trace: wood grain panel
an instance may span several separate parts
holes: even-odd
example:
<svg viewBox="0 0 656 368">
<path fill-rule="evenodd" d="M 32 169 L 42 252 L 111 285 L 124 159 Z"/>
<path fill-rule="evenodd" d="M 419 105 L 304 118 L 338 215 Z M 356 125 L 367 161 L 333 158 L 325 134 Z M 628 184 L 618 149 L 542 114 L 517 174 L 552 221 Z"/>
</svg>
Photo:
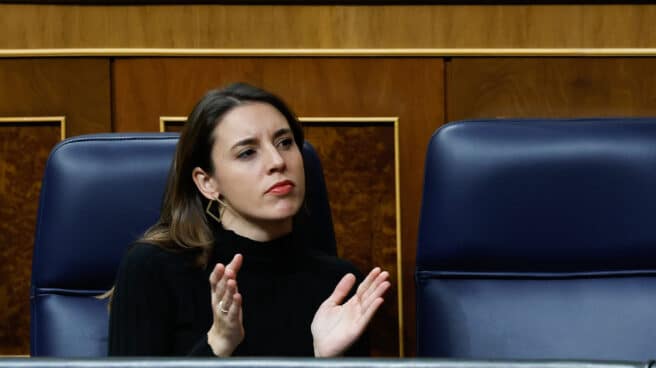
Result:
<svg viewBox="0 0 656 368">
<path fill-rule="evenodd" d="M 0 355 L 20 355 L 29 354 L 29 295 L 32 251 L 39 194 L 41 185 L 41 178 L 50 149 L 60 140 L 60 127 L 42 123 L 28 124 L 16 124 L 0 123 L 0 204 L 0 243 L 2 247 L 0 251 L 0 342 Z"/>
<path fill-rule="evenodd" d="M 236 81 L 245 81 L 275 92 L 286 99 L 300 117 L 352 117 L 399 116 L 399 140 L 403 278 L 404 341 L 408 356 L 415 353 L 415 330 L 414 277 L 416 238 L 426 144 L 431 133 L 444 122 L 443 61 L 437 58 L 205 58 L 198 59 L 176 58 L 162 59 L 133 58 L 116 60 L 113 65 L 116 129 L 120 131 L 159 131 L 159 116 L 186 116 L 195 102 L 207 89 Z M 343 142 L 348 145 L 356 142 Z"/>
<path fill-rule="evenodd" d="M 11 49 L 50 48 L 357 48 L 510 48 L 656 47 L 656 34 L 650 27 L 656 11 L 655 4 L 599 5 L 362 5 L 357 6 L 293 5 L 181 5 L 105 6 L 0 4 L 0 48 Z"/>
<path fill-rule="evenodd" d="M 656 116 L 656 106 L 654 99 L 656 92 L 656 58 L 454 58 L 447 65 L 447 113 L 449 121 L 471 118 L 506 117 L 572 117 L 595 116 Z"/>
<path fill-rule="evenodd" d="M 48 152 L 60 138 L 60 129 L 37 124 L 12 126 L 0 123 L 0 212 L 0 234 L 2 274 L 0 278 L 0 299 L 2 306 L 0 316 L 0 354 L 29 354 L 29 290 L 32 252 L 40 183 Z M 109 64 L 107 60 L 93 59 L 0 59 L 0 117 L 39 116 L 66 115 L 67 136 L 91 132 L 110 131 Z"/>
<path fill-rule="evenodd" d="M 624 45 L 639 48 L 654 47 L 656 39 L 653 23 L 656 16 L 656 6 L 601 5 L 593 7 L 586 7 L 586 11 L 582 13 L 584 28 L 584 35 L 583 42 L 587 47 L 602 48 L 624 47 Z"/>
<path fill-rule="evenodd" d="M 306 136 L 316 149 L 322 163 L 333 215 L 339 256 L 352 261 L 363 273 L 377 265 L 390 272 L 392 286 L 385 298 L 387 302 L 381 307 L 371 325 L 370 333 L 373 356 L 398 356 L 398 310 L 397 305 L 398 295 L 396 226 L 395 175 L 394 163 L 395 145 L 393 124 L 381 125 L 314 123 L 310 125 L 305 123 Z"/>
<path fill-rule="evenodd" d="M 109 74 L 109 59 L 92 58 L 78 59 L 72 58 L 40 59 L 0 59 L 0 116 L 67 116 L 67 136 L 111 131 L 111 113 Z"/>
</svg>

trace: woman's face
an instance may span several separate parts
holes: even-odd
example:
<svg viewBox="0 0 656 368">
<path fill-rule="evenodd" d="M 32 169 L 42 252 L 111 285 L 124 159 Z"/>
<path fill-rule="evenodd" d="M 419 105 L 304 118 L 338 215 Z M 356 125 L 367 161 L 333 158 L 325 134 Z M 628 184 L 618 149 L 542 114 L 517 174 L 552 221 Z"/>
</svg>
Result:
<svg viewBox="0 0 656 368">
<path fill-rule="evenodd" d="M 303 161 L 298 144 L 303 142 L 295 142 L 292 131 L 285 117 L 275 108 L 269 104 L 258 102 L 247 102 L 232 109 L 226 114 L 213 131 L 214 143 L 211 154 L 215 170 L 211 179 L 222 199 L 227 203 L 229 208 L 223 211 L 223 224 L 246 222 L 246 226 L 283 221 L 291 223 L 291 219 L 301 207 L 305 192 L 305 179 Z"/>
</svg>

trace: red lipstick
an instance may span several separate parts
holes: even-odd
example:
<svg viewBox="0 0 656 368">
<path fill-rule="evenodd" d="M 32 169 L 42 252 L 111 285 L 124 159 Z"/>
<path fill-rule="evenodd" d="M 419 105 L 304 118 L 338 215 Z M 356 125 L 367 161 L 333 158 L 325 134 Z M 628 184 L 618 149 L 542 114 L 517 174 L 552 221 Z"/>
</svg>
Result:
<svg viewBox="0 0 656 368">
<path fill-rule="evenodd" d="M 292 191 L 294 187 L 294 183 L 289 180 L 285 180 L 280 182 L 276 183 L 267 190 L 266 193 L 276 195 L 285 195 Z"/>
</svg>

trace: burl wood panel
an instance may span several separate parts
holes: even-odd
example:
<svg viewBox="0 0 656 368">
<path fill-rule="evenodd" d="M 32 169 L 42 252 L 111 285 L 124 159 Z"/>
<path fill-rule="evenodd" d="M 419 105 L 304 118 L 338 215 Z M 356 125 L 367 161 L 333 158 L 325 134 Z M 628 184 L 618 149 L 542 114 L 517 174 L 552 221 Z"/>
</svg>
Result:
<svg viewBox="0 0 656 368">
<path fill-rule="evenodd" d="M 0 287 L 0 354 L 29 354 L 29 290 L 32 252 L 40 184 L 47 154 L 60 138 L 60 129 L 39 123 L 35 125 L 19 125 L 12 127 L 0 123 L 0 212 L 0 236 L 2 248 Z M 111 131 L 109 91 L 109 61 L 100 59 L 65 59 L 0 59 L 0 117 L 43 116 L 66 116 L 67 136 L 94 132 Z"/>
<path fill-rule="evenodd" d="M 447 113 L 449 121 L 470 118 L 507 117 L 573 117 L 596 116 L 656 116 L 656 58 L 453 58 L 447 65 Z"/>
<path fill-rule="evenodd" d="M 362 5 L 358 6 L 284 5 L 156 5 L 126 6 L 0 4 L 0 48 L 17 49 L 42 48 L 370 48 L 468 48 L 641 47 L 656 47 L 656 33 L 651 30 L 656 8 L 653 4 L 601 5 L 523 5 Z"/>
<path fill-rule="evenodd" d="M 377 313 L 370 327 L 370 336 L 373 356 L 398 356 L 398 347 L 394 343 L 398 341 L 397 274 L 395 182 L 394 161 L 394 129 L 392 125 L 382 126 L 364 126 L 360 124 L 354 124 L 350 126 L 334 126 L 314 123 L 309 126 L 305 125 L 306 139 L 313 144 L 322 162 L 333 217 L 339 256 L 353 262 L 359 270 L 365 274 L 376 265 L 390 272 L 392 286 L 385 298 L 386 302 Z"/>
<path fill-rule="evenodd" d="M 248 82 L 262 87 L 282 96 L 300 117 L 399 117 L 400 184 L 403 306 L 403 331 L 406 355 L 415 355 L 415 309 L 414 276 L 416 242 L 426 146 L 430 136 L 444 121 L 443 59 L 433 58 L 282 58 L 142 58 L 116 59 L 113 64 L 115 115 L 114 125 L 117 131 L 159 131 L 159 116 L 186 116 L 196 102 L 207 89 L 238 81 Z M 341 142 L 345 145 L 357 145 L 357 142 Z M 331 200 L 333 206 L 345 205 Z M 385 355 L 397 352 L 385 350 Z M 349 233 L 361 230 L 353 229 Z M 395 328 L 391 322 L 389 328 Z"/>
<path fill-rule="evenodd" d="M 2 246 L 0 252 L 0 355 L 20 355 L 29 354 L 29 294 L 32 251 L 39 194 L 44 167 L 50 150 L 60 140 L 60 128 L 51 124 L 28 126 L 0 123 L 0 242 Z"/>
</svg>

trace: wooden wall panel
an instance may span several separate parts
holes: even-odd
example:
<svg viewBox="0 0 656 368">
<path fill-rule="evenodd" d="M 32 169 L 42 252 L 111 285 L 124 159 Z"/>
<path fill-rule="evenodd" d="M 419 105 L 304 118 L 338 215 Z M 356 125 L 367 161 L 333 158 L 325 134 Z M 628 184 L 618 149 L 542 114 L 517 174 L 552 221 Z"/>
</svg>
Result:
<svg viewBox="0 0 656 368">
<path fill-rule="evenodd" d="M 656 32 L 652 31 L 651 24 L 656 14 L 656 4 L 605 5 L 371 5 L 349 6 L 303 5 L 191 5 L 97 6 L 13 4 L 0 4 L 0 49 L 66 48 L 507 48 L 656 47 Z"/>
<path fill-rule="evenodd" d="M 407 354 L 414 355 L 415 348 L 414 259 L 426 144 L 433 131 L 443 123 L 443 61 L 435 58 L 204 58 L 200 59 L 172 58 L 131 58 L 115 60 L 113 65 L 115 113 L 114 125 L 118 131 L 159 131 L 159 116 L 174 116 L 187 115 L 195 102 L 207 89 L 236 81 L 245 81 L 275 92 L 286 99 L 300 117 L 399 117 L 399 138 L 403 279 L 404 340 Z M 345 142 L 354 146 L 359 142 Z"/>
<path fill-rule="evenodd" d="M 0 123 L 0 230 L 0 243 L 3 247 L 0 256 L 0 354 L 24 355 L 29 353 L 29 291 L 31 268 L 31 260 L 36 217 L 41 181 L 48 153 L 60 138 L 60 127 L 45 123 L 21 124 Z M 55 60 L 7 59 L 0 61 L 0 117 L 43 116 L 66 116 L 67 135 L 111 130 L 110 121 L 109 82 L 109 64 L 107 60 L 59 59 Z"/>
<path fill-rule="evenodd" d="M 585 47 L 598 48 L 629 47 L 643 48 L 654 47 L 656 34 L 653 27 L 653 20 L 656 16 L 656 6 L 645 6 L 602 5 L 593 7 L 586 7 L 583 16 L 584 30 L 583 43 Z"/>
<path fill-rule="evenodd" d="M 363 272 L 368 272 L 373 266 L 378 266 L 390 272 L 392 285 L 385 298 L 386 302 L 376 314 L 369 330 L 373 356 L 399 356 L 398 333 L 398 320 L 397 259 L 395 177 L 395 141 L 393 124 L 377 125 L 320 123 L 309 126 L 305 124 L 306 139 L 312 143 L 322 161 L 329 199 L 330 198 L 339 256 L 352 262 Z"/>
<path fill-rule="evenodd" d="M 109 63 L 109 59 L 93 58 L 78 59 L 74 58 L 65 58 L 47 59 L 0 59 L 0 116 L 66 116 L 68 129 L 65 136 L 111 131 L 111 117 Z"/>
<path fill-rule="evenodd" d="M 656 116 L 656 58 L 453 58 L 447 65 L 447 121 L 471 118 L 504 117 L 573 117 L 596 116 Z"/>
<path fill-rule="evenodd" d="M 59 127 L 38 124 L 25 126 L 0 123 L 0 204 L 0 243 L 2 247 L 0 251 L 0 327 L 0 355 L 20 355 L 29 354 L 29 296 L 32 250 L 38 201 L 41 184 L 41 178 L 50 149 L 59 141 L 61 132 Z"/>
</svg>

